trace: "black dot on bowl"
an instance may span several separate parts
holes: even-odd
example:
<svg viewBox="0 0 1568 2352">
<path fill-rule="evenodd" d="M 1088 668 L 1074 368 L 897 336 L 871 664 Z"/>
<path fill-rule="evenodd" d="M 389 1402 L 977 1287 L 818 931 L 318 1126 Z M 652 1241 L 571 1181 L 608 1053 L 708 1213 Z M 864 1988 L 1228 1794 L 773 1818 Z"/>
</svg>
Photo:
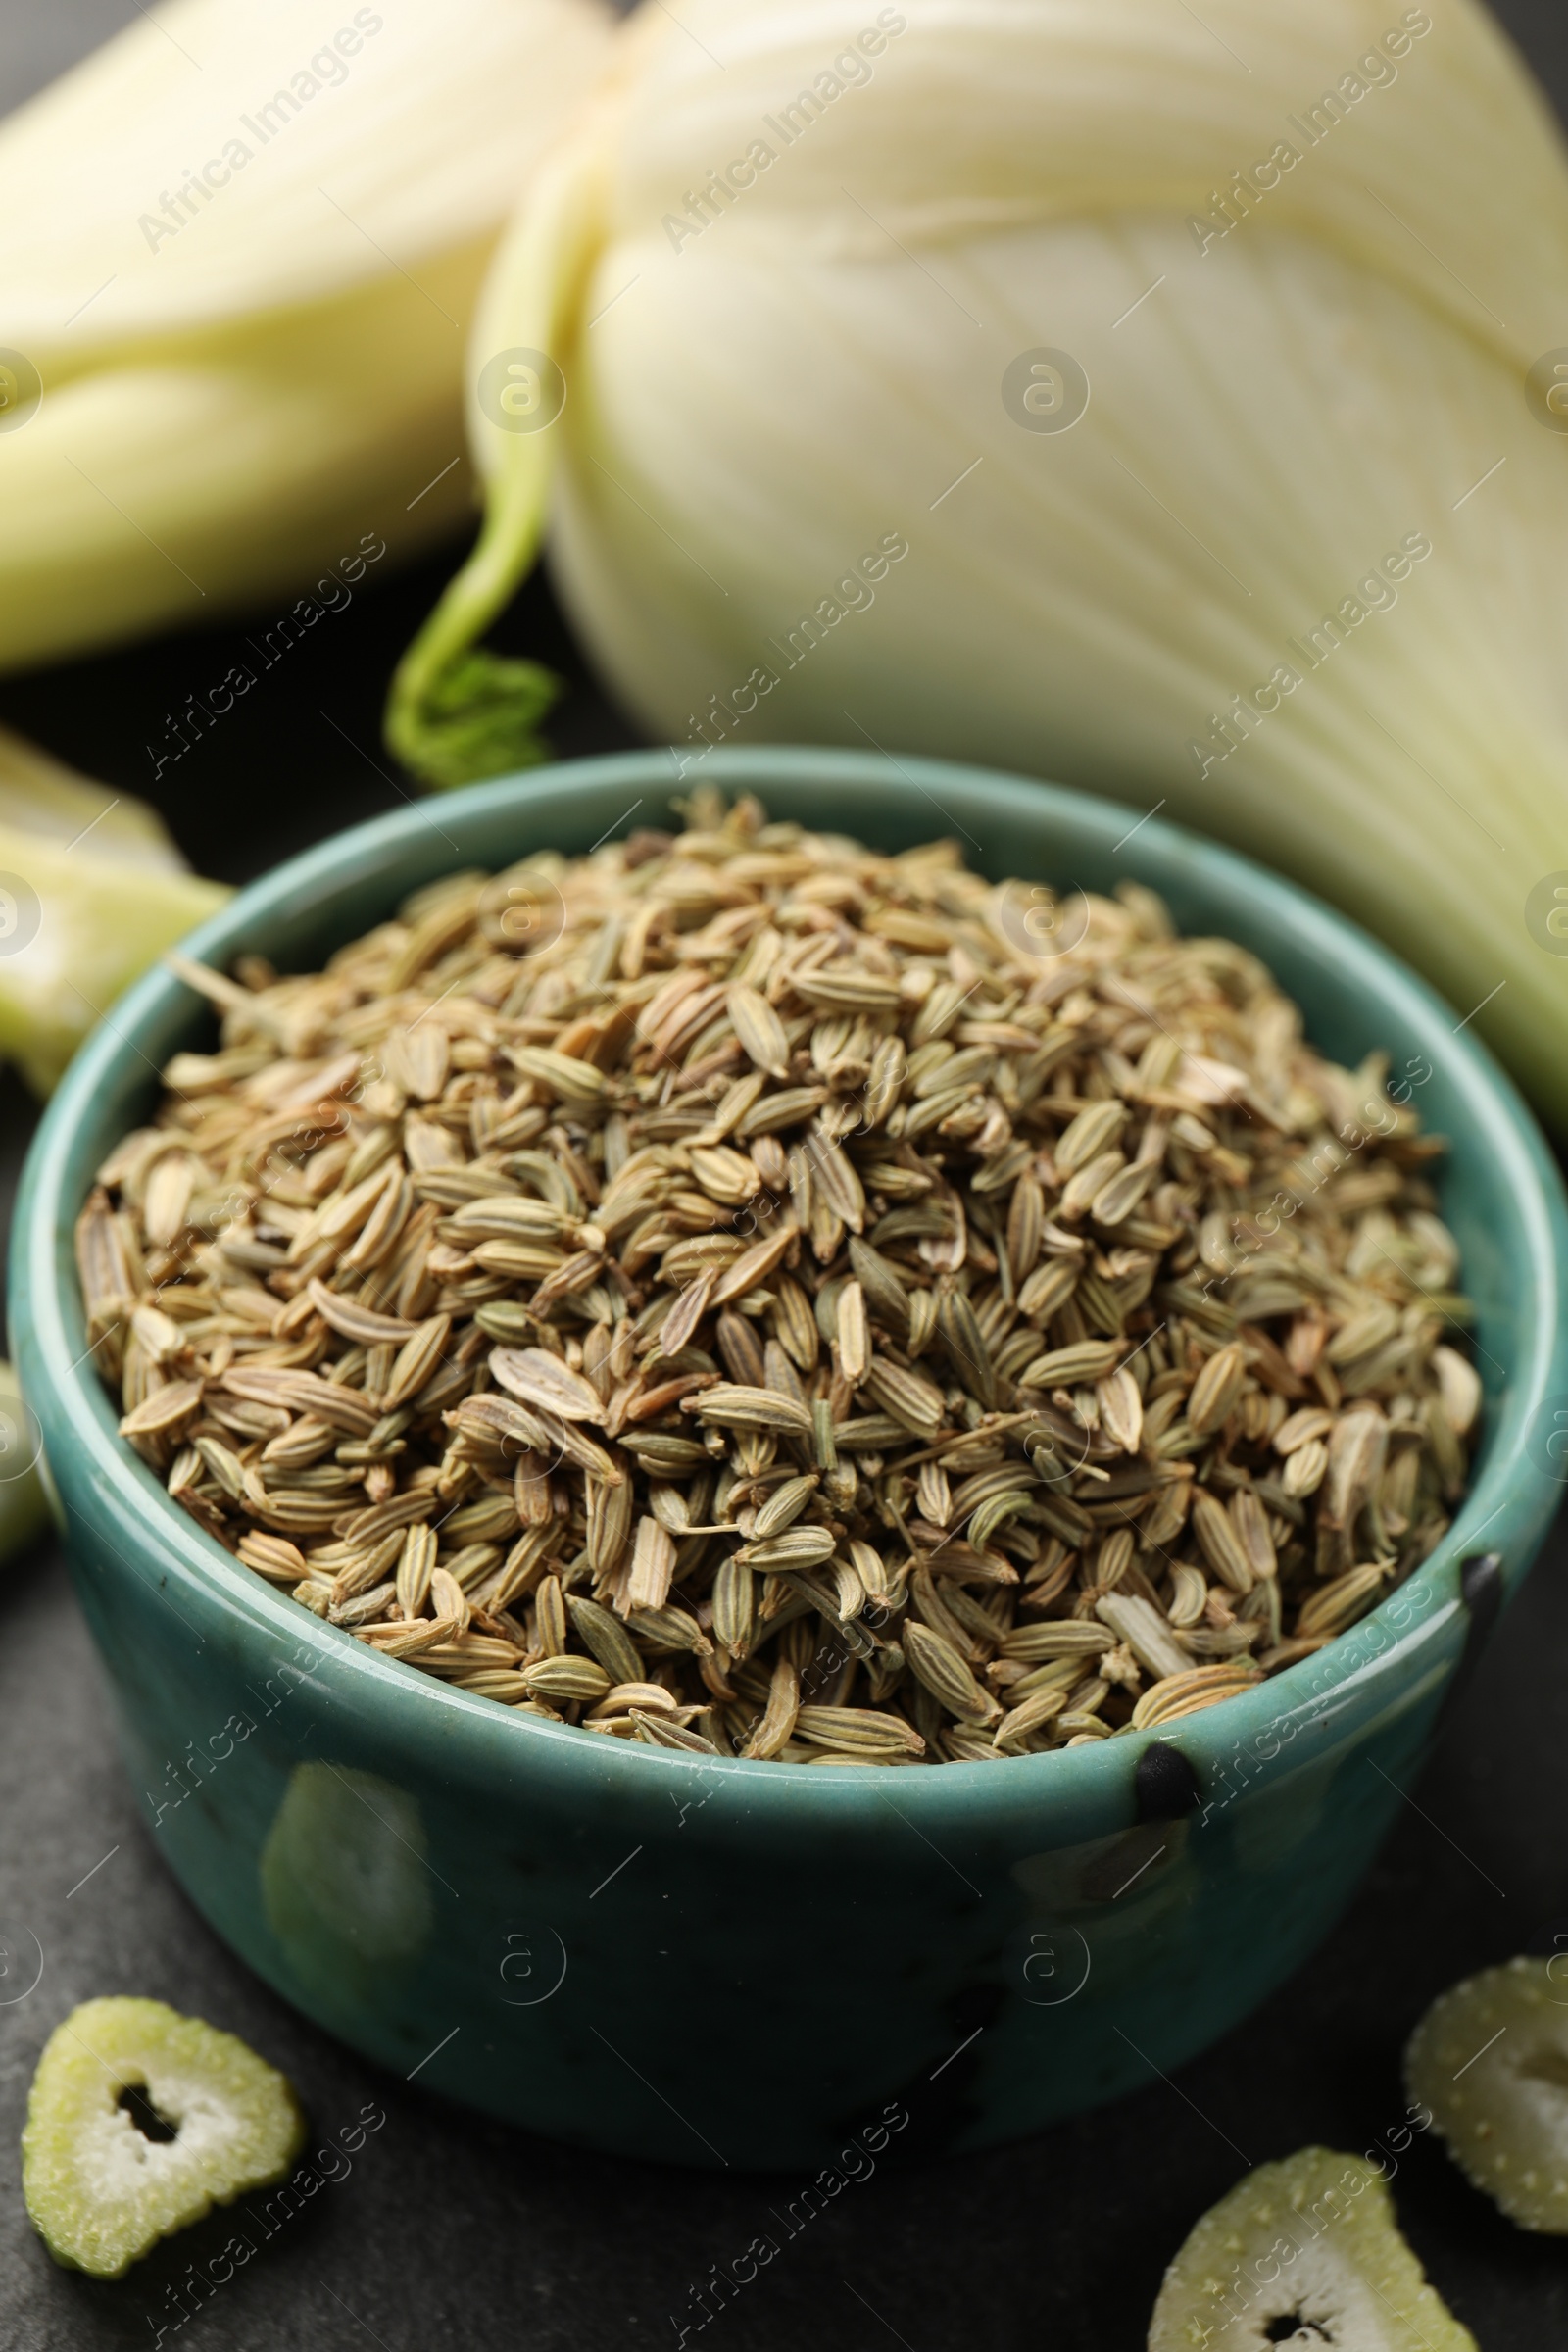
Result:
<svg viewBox="0 0 1568 2352">
<path fill-rule="evenodd" d="M 1200 1791 L 1193 1766 L 1180 1750 L 1164 1741 L 1152 1740 L 1140 1757 L 1135 1772 L 1135 1797 L 1139 1821 L 1182 1819 L 1198 1803 Z"/>
</svg>

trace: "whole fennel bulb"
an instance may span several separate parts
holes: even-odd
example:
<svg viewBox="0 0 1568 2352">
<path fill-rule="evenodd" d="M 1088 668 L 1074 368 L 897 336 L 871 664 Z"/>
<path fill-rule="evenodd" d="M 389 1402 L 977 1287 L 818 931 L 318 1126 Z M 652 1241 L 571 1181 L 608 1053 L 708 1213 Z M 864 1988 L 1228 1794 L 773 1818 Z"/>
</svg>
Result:
<svg viewBox="0 0 1568 2352">
<path fill-rule="evenodd" d="M 563 369 L 564 408 L 540 431 L 470 402 L 470 434 L 489 491 L 481 542 L 399 673 L 388 729 L 395 748 L 439 782 L 508 764 L 524 746 L 500 681 L 467 650 L 528 566 L 545 524 L 564 601 L 614 692 L 693 765 L 709 742 L 802 738 L 935 752 L 1058 777 L 1194 821 L 1312 884 L 1404 950 L 1501 1049 L 1561 1125 L 1568 1095 L 1553 1029 L 1567 1002 L 1568 701 L 1561 552 L 1568 543 L 1568 371 L 1550 372 L 1568 325 L 1568 172 L 1545 107 L 1494 24 L 1469 0 L 1215 0 L 1199 14 L 1154 0 L 688 0 L 678 25 L 651 11 L 624 34 L 618 80 L 546 171 L 495 262 L 475 325 L 470 384 L 493 354 L 539 351 Z"/>
<path fill-rule="evenodd" d="M 385 8 L 292 0 L 174 0 L 151 11 L 0 125 L 0 669 L 11 669 L 303 589 L 368 526 L 404 555 L 451 524 L 467 501 L 460 408 L 466 334 L 486 260 L 540 153 L 598 75 L 610 48 L 612 20 L 597 0 L 414 0 Z"/>
</svg>

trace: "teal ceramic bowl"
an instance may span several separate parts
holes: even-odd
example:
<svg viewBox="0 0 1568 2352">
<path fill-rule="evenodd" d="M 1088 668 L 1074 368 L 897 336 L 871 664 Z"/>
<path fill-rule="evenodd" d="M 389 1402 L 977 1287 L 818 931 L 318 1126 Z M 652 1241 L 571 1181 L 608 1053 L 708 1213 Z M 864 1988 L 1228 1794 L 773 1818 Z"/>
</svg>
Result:
<svg viewBox="0 0 1568 2352">
<path fill-rule="evenodd" d="M 893 849 L 951 831 L 981 870 L 1106 889 L 1129 877 L 1158 888 L 1184 930 L 1227 932 L 1264 956 L 1305 1010 L 1314 1040 L 1348 1065 L 1383 1047 L 1450 1151 L 1443 1191 L 1476 1306 L 1487 1413 L 1474 1485 L 1447 1542 L 1415 1576 L 1334 1646 L 1243 1696 L 1152 1735 L 1013 1761 L 891 1772 L 744 1765 L 597 1740 L 506 1710 L 383 1660 L 278 1595 L 200 1533 L 121 1441 L 86 1348 L 70 1237 L 96 1163 L 148 1109 L 170 1054 L 211 1038 L 210 1014 L 167 973 L 148 973 L 82 1049 L 50 1107 L 28 1164 L 14 1247 L 13 1332 L 63 1510 L 77 1589 L 115 1695 L 126 1760 L 155 1843 L 211 1925 L 282 1995 L 368 2057 L 450 2095 L 558 2138 L 683 2165 L 815 2168 L 859 2132 L 890 2148 L 977 2147 L 1024 2133 L 1171 2070 L 1235 2025 L 1312 1951 L 1347 1903 L 1415 1775 L 1461 1658 L 1526 1570 L 1558 1498 L 1552 1433 L 1568 1423 L 1563 1313 L 1566 1209 L 1555 1170 L 1519 1097 L 1446 1006 L 1365 935 L 1273 874 L 1169 826 L 1060 789 L 934 763 L 778 749 L 713 755 L 707 774 L 791 817 Z M 403 810 L 331 840 L 249 889 L 191 938 L 189 952 L 220 964 L 246 949 L 304 970 L 447 869 L 503 865 L 540 845 L 573 853 L 661 814 L 677 785 L 671 757 L 651 752 L 543 770 Z"/>
</svg>

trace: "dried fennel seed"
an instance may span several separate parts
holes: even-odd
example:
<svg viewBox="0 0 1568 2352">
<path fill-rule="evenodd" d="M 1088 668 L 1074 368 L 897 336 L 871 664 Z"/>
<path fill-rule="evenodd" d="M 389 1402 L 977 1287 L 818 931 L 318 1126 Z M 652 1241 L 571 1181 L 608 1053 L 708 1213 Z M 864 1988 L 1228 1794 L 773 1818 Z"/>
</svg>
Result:
<svg viewBox="0 0 1568 2352">
<path fill-rule="evenodd" d="M 314 975 L 281 978 L 251 957 L 231 977 L 179 965 L 221 1012 L 220 1051 L 175 1056 L 158 1120 L 113 1152 L 78 1226 L 79 1263 L 95 1358 L 122 1395 L 124 1434 L 200 1524 L 269 1582 L 407 1668 L 584 1730 L 695 1752 L 848 1765 L 999 1759 L 1167 1723 L 1220 1701 L 1329 1642 L 1433 1549 L 1463 1488 L 1477 1376 L 1443 1332 L 1467 1312 L 1425 1170 L 1438 1149 L 1385 1090 L 1380 1059 L 1344 1071 L 1302 1043 L 1298 1012 L 1251 955 L 1221 939 L 1181 939 L 1148 889 L 1091 901 L 1081 942 L 1044 956 L 1015 893 L 967 873 L 951 842 L 887 858 L 699 792 L 680 837 L 644 831 L 574 861 L 544 853 L 499 876 L 450 875 Z"/>
</svg>

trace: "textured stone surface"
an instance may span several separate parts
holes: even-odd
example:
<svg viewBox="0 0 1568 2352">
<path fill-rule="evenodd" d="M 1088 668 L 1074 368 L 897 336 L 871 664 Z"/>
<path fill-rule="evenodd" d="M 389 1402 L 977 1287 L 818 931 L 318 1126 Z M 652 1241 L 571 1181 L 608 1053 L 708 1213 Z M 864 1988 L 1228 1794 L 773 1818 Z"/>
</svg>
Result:
<svg viewBox="0 0 1568 2352">
<path fill-rule="evenodd" d="M 858 2180 L 791 2237 L 796 2180 L 662 2173 L 562 2150 L 450 2109 L 364 2065 L 286 2010 L 215 1941 L 165 1872 L 121 1770 L 101 1681 L 58 1557 L 48 1548 L 0 1580 L 0 2352 L 102 2352 L 163 2341 L 198 2352 L 388 2351 L 583 2352 L 698 2340 L 692 2289 L 765 2234 L 780 2252 L 703 2332 L 732 2352 L 948 2351 L 960 2342 L 995 2352 L 1140 2352 L 1164 2262 L 1243 2169 L 1315 2140 L 1359 2153 L 1402 2117 L 1398 2057 L 1409 2028 L 1439 1988 L 1568 1924 L 1568 1857 L 1558 1792 L 1567 1721 L 1568 1548 L 1560 1529 L 1495 1642 L 1385 1855 L 1350 1913 L 1292 1985 L 1182 2076 L 1018 2148 Z M 31 2070 L 49 2031 L 78 2000 L 108 1992 L 145 1992 L 240 2034 L 295 2080 L 311 2115 L 320 2174 L 340 2174 L 272 2235 L 255 2203 L 238 2211 L 256 2252 L 209 2300 L 176 2293 L 190 2264 L 222 2267 L 235 2220 L 218 2216 L 111 2286 L 54 2270 L 22 2212 L 17 2146 Z M 376 722 L 389 666 L 449 567 L 443 559 L 356 599 L 162 780 L 157 799 L 203 870 L 240 880 L 329 830 L 397 803 Z M 1429 2136 L 1404 2155 L 1393 2188 L 1402 2227 L 1443 2297 L 1491 2352 L 1568 2342 L 1568 2282 L 1556 2245 L 1523 2236 L 1474 2193 Z M 147 794 L 167 712 L 225 674 L 239 632 L 182 637 L 0 687 L 0 716 L 122 787 Z M 0 96 L 16 99 L 135 9 L 101 0 L 0 0 Z M 532 589 L 497 637 L 565 666 L 574 687 L 552 731 L 564 755 L 635 741 L 587 688 L 545 592 Z M 1568 34 L 1545 0 L 1512 0 L 1502 12 L 1562 104 Z M 10 1082 L 0 1082 L 0 1159 L 14 1176 L 31 1112 Z M 272 795 L 268 825 L 236 831 L 236 807 L 260 785 Z M 353 2153 L 333 2154 L 368 2110 L 386 2119 Z M 366 516 L 395 550 L 399 517 Z"/>
</svg>

